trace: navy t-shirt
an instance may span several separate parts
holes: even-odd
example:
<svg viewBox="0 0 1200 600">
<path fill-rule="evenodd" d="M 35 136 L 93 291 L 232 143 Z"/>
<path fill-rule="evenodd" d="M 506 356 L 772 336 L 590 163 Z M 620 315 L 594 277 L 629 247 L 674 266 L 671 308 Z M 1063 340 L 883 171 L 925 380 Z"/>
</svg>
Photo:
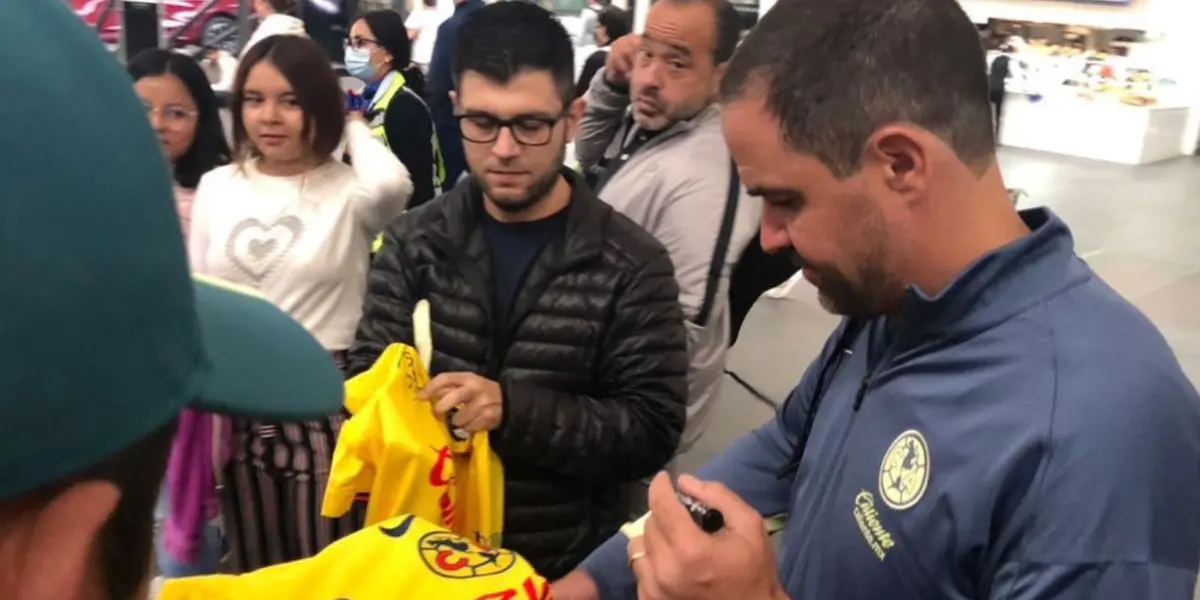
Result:
<svg viewBox="0 0 1200 600">
<path fill-rule="evenodd" d="M 484 211 L 483 232 L 489 249 L 492 265 L 491 298 L 495 323 L 498 330 L 506 328 L 512 306 L 530 268 L 544 248 L 565 235 L 568 211 L 564 209 L 551 216 L 534 221 L 510 223 L 498 221 Z"/>
</svg>

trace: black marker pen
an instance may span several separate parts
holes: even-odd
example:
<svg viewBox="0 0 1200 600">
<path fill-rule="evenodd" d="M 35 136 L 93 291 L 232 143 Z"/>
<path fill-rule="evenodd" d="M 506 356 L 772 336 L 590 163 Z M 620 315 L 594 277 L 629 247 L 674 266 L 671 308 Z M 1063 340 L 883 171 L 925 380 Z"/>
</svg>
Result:
<svg viewBox="0 0 1200 600">
<path fill-rule="evenodd" d="M 723 528 L 724 524 L 723 514 L 717 509 L 706 506 L 689 496 L 677 491 L 677 496 L 680 501 L 688 511 L 696 525 L 707 533 L 712 534 Z"/>
</svg>

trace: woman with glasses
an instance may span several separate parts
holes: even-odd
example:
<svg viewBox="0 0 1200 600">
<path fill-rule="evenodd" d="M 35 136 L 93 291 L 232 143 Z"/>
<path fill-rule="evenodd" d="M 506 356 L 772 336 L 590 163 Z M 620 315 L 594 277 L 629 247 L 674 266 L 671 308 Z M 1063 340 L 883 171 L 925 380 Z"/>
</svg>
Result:
<svg viewBox="0 0 1200 600">
<path fill-rule="evenodd" d="M 224 136 L 216 98 L 201 67 L 189 57 L 160 49 L 148 49 L 135 56 L 127 66 L 136 92 L 145 106 L 150 123 L 157 135 L 175 182 L 175 201 L 184 234 L 190 230 L 191 208 L 195 190 L 202 175 L 230 161 L 230 152 Z M 221 538 L 218 526 L 215 483 L 210 462 L 207 482 L 201 479 L 205 474 L 204 470 L 182 467 L 197 450 L 188 436 L 177 436 L 174 442 L 164 492 L 156 512 L 159 534 L 156 543 L 159 570 L 165 577 L 178 577 L 216 572 L 219 563 Z M 212 417 L 185 410 L 180 423 L 200 423 L 211 434 Z M 202 476 L 189 480 L 191 474 Z"/>
<path fill-rule="evenodd" d="M 413 192 L 408 208 L 421 205 L 440 193 L 445 173 L 429 109 L 422 98 L 424 91 L 424 75 L 411 63 L 411 44 L 403 18 L 391 9 L 367 12 L 353 24 L 346 44 L 345 63 L 348 73 L 368 84 L 362 94 L 360 110 L 377 138 L 387 145 L 412 175 Z"/>
<path fill-rule="evenodd" d="M 146 107 L 148 118 L 157 135 L 175 179 L 177 206 L 184 231 L 188 231 L 192 198 L 201 176 L 207 172 L 230 161 L 230 151 L 223 132 L 217 100 L 203 71 L 195 61 L 183 55 L 160 49 L 148 49 L 135 56 L 127 65 L 136 92 Z"/>
</svg>

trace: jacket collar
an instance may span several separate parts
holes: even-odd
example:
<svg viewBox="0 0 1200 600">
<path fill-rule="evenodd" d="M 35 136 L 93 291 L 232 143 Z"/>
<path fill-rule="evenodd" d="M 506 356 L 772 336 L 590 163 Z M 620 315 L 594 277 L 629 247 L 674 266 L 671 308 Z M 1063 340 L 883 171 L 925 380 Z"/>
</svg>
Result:
<svg viewBox="0 0 1200 600">
<path fill-rule="evenodd" d="M 1065 223 L 1050 210 L 1044 207 L 1021 211 L 1020 216 L 1031 230 L 1030 234 L 982 257 L 966 268 L 940 293 L 930 296 L 913 286 L 908 287 L 903 310 L 902 329 L 925 334 L 970 333 L 988 328 L 1066 289 L 1086 282 L 1092 275 L 1090 269 L 1075 255 L 1072 235 Z"/>
<path fill-rule="evenodd" d="M 484 6 L 485 4 L 484 0 L 468 0 L 455 4 L 454 11 L 455 14 L 480 7 Z"/>
<path fill-rule="evenodd" d="M 590 259 L 601 251 L 607 225 L 614 210 L 596 196 L 578 174 L 564 167 L 560 173 L 571 187 L 571 196 L 567 211 L 566 235 L 561 250 L 561 259 L 569 263 Z M 462 249 L 472 258 L 480 257 L 486 250 L 480 224 L 484 218 L 483 191 L 469 176 L 463 180 L 442 198 L 445 221 L 440 231 L 430 232 L 440 236 L 448 247 Z"/>
<path fill-rule="evenodd" d="M 655 146 L 675 137 L 685 135 L 715 120 L 719 121 L 720 115 L 720 106 L 713 103 L 691 118 L 673 123 L 668 128 L 657 135 L 646 144 L 647 148 Z M 633 121 L 632 106 L 626 114 L 627 128 L 618 138 L 623 140 L 632 135 L 636 135 L 643 130 Z"/>
</svg>

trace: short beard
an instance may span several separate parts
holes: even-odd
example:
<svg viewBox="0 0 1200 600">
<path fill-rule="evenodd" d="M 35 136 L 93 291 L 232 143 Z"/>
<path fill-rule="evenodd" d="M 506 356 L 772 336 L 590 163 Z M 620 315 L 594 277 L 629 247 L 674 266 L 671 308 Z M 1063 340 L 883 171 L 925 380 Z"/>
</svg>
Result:
<svg viewBox="0 0 1200 600">
<path fill-rule="evenodd" d="M 868 319 L 892 312 L 900 299 L 897 294 L 902 294 L 904 287 L 897 278 L 888 271 L 887 264 L 886 239 L 887 233 L 882 216 L 871 206 L 862 216 L 861 238 L 875 243 L 859 258 L 856 271 L 849 277 L 837 272 L 819 272 L 821 285 L 818 291 L 820 304 L 831 313 L 852 318 Z"/>
<path fill-rule="evenodd" d="M 505 213 L 511 215 L 520 214 L 534 207 L 546 198 L 556 185 L 560 176 L 560 169 L 556 167 L 531 184 L 524 195 L 517 198 L 500 200 L 492 193 L 483 177 L 472 173 L 471 176 L 484 192 L 490 204 Z M 554 164 L 561 165 L 565 159 L 566 149 L 564 145 L 560 150 Z"/>
<path fill-rule="evenodd" d="M 822 272 L 821 286 L 818 290 L 818 299 L 824 309 L 834 314 L 846 317 L 868 319 L 887 313 L 892 300 L 891 295 L 895 288 L 895 279 L 887 274 L 878 256 L 871 256 L 859 269 L 859 284 L 852 283 L 847 277 Z"/>
</svg>

